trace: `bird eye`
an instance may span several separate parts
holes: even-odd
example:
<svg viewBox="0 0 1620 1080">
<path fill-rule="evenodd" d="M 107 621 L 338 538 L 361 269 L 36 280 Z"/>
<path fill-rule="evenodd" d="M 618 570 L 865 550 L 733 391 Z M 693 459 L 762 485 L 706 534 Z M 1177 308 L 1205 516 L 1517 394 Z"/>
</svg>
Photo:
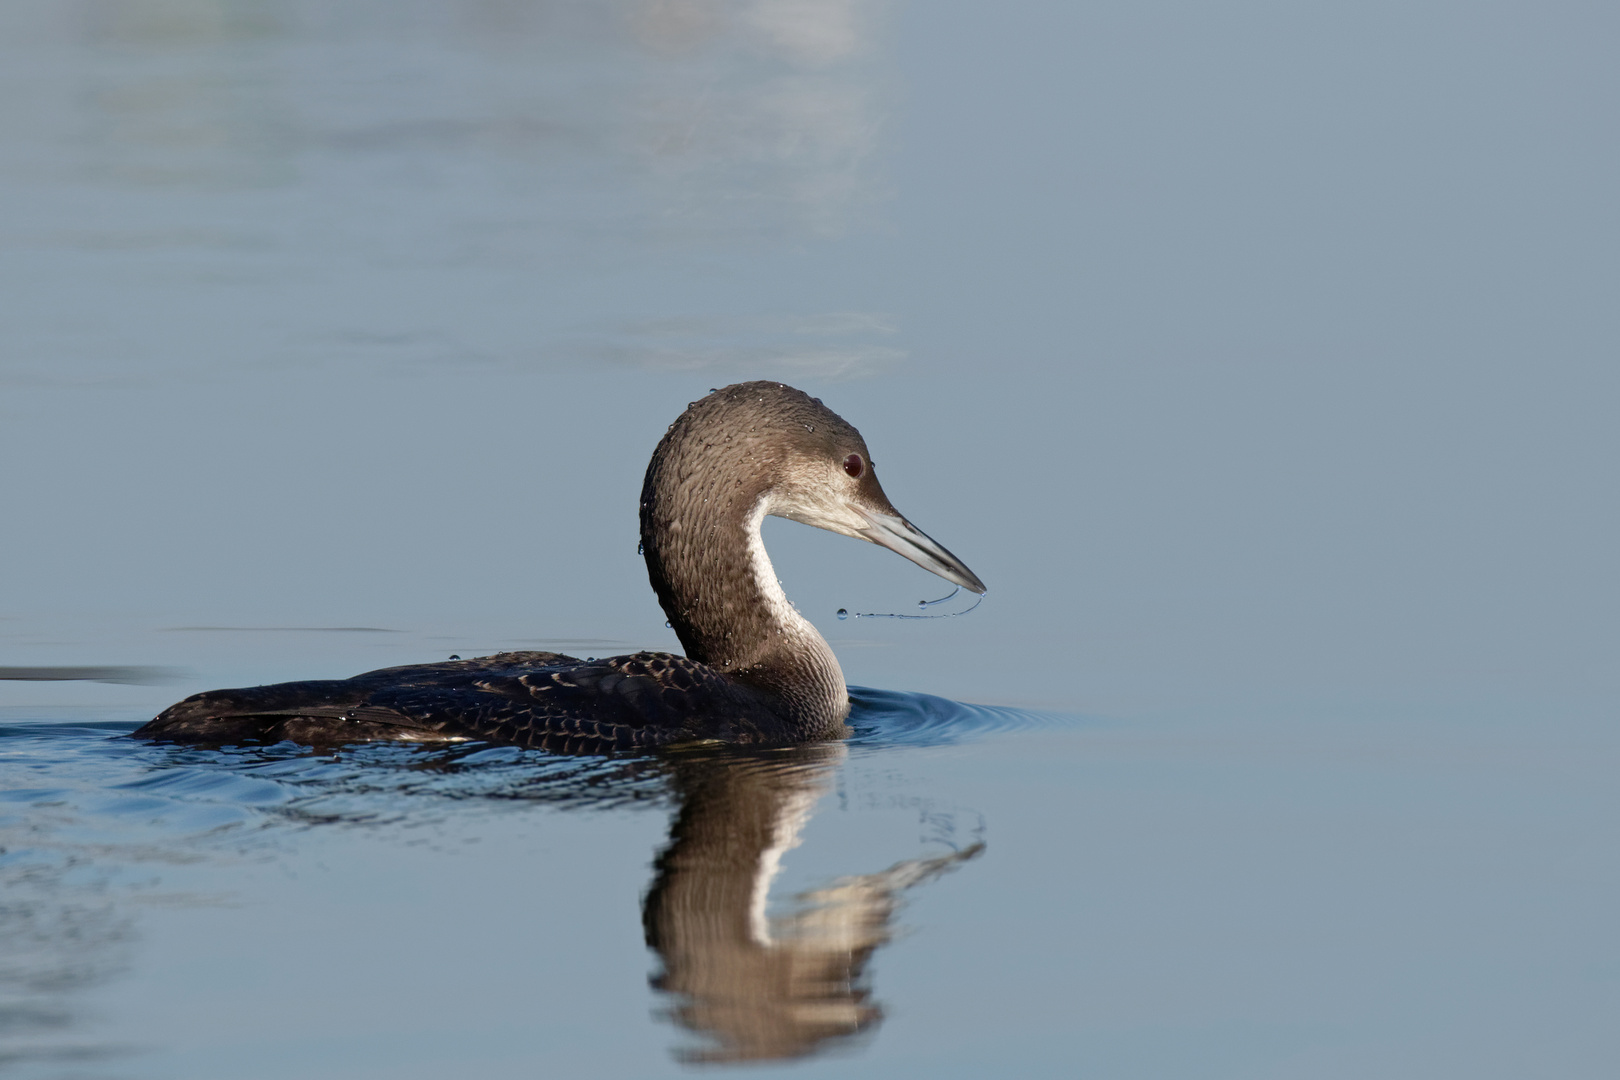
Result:
<svg viewBox="0 0 1620 1080">
<path fill-rule="evenodd" d="M 859 478 L 862 474 L 864 470 L 864 464 L 859 454 L 851 454 L 844 460 L 843 465 L 844 471 L 853 478 Z"/>
</svg>

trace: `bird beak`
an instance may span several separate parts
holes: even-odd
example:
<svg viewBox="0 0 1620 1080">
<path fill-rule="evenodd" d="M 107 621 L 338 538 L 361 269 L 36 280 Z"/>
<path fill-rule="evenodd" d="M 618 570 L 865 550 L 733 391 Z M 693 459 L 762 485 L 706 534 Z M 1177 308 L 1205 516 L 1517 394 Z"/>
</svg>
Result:
<svg viewBox="0 0 1620 1080">
<path fill-rule="evenodd" d="M 980 579 L 958 558 L 897 513 L 886 513 L 863 506 L 854 507 L 870 526 L 856 530 L 859 536 L 895 552 L 952 583 L 982 595 L 988 590 Z"/>
</svg>

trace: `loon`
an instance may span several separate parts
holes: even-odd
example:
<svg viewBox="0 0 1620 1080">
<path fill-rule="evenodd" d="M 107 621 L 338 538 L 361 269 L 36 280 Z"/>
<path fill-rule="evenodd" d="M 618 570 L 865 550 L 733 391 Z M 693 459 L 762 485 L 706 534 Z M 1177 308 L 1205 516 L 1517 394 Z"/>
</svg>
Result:
<svg viewBox="0 0 1620 1080">
<path fill-rule="evenodd" d="M 304 681 L 200 693 L 175 704 L 132 734 L 137 737 L 180 742 L 290 741 L 325 745 L 385 740 L 426 741 L 476 740 L 573 752 L 644 748 L 699 741 L 781 746 L 844 737 L 850 701 L 840 666 L 823 636 L 788 602 L 764 548 L 760 532 L 764 516 L 775 515 L 884 546 L 960 587 L 982 595 L 987 588 L 964 563 L 905 519 L 884 495 L 860 432 L 812 396 L 777 382 L 748 382 L 725 387 L 690 405 L 660 440 L 647 469 L 640 502 L 641 546 L 652 587 L 687 655 L 645 652 L 588 661 L 550 652 L 527 651 L 383 669 L 342 680 Z"/>
</svg>

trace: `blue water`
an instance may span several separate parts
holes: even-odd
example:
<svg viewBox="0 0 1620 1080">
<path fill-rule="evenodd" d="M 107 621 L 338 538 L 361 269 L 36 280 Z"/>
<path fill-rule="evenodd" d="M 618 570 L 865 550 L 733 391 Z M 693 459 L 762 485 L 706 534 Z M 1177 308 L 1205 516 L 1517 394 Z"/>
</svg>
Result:
<svg viewBox="0 0 1620 1080">
<path fill-rule="evenodd" d="M 971 1076 L 996 1067 L 1056 1076 L 1075 1066 L 1116 1075 L 1360 1073 L 1386 1062 L 1397 1075 L 1503 1075 L 1551 1059 L 1561 1075 L 1600 1075 L 1615 1042 L 1611 1016 L 1620 988 L 1608 918 L 1620 876 L 1606 853 L 1615 816 L 1613 731 L 1595 727 L 1576 742 L 1463 720 L 1426 727 L 1230 718 L 1221 724 L 1106 722 L 864 690 L 850 743 L 763 753 L 712 751 L 567 759 L 513 748 L 364 746 L 319 754 L 291 744 L 203 751 L 127 740 L 132 722 L 13 718 L 3 729 L 4 1011 L 10 1070 L 25 1076 L 433 1076 L 458 1067 L 497 1077 L 546 1070 L 651 1076 L 712 1061 L 796 1061 L 806 1072 Z M 749 823 L 795 820 L 763 907 L 771 951 L 721 933 L 763 863 Z M 703 917 L 650 943 L 647 912 L 681 908 L 696 893 Z M 668 883 L 671 851 L 688 867 Z"/>
<path fill-rule="evenodd" d="M 1597 5 L 1416 2 L 1330 6 L 760 0 L 9 0 L 0 11 L 0 1070 L 26 1078 L 664 1076 L 712 1066 L 745 1076 L 1609 1077 L 1620 1054 L 1617 743 L 1620 351 L 1616 11 Z M 597 656 L 676 647 L 635 549 L 641 473 L 664 427 L 708 388 L 753 377 L 799 385 L 861 429 L 893 503 L 990 585 L 971 614 L 921 622 L 836 615 L 915 612 L 941 583 L 884 550 L 773 518 L 763 534 L 783 586 L 859 687 L 853 738 L 795 752 L 567 758 L 483 746 L 193 749 L 136 744 L 122 735 L 188 693 L 533 647 Z"/>
<path fill-rule="evenodd" d="M 1075 727 L 1077 721 L 891 692 L 857 691 L 856 736 L 846 743 L 767 752 L 718 749 L 570 757 L 509 747 L 363 745 L 320 753 L 294 744 L 197 749 L 130 739 L 131 722 L 16 719 L 0 728 L 4 788 L 0 792 L 0 872 L 7 882 L 0 953 L 9 1066 L 43 1073 L 100 1062 L 119 1075 L 188 1073 L 186 1022 L 165 1008 L 165 1023 L 131 1025 L 97 1012 L 96 1002 L 152 993 L 151 976 L 173 959 L 150 955 L 165 919 L 230 911 L 247 918 L 202 950 L 235 955 L 248 969 L 265 964 L 267 950 L 288 958 L 331 929 L 317 904 L 300 943 L 261 937 L 266 895 L 238 881 L 244 866 L 293 868 L 338 848 L 364 863 L 421 845 L 433 862 L 504 827 L 546 830 L 556 812 L 586 812 L 622 827 L 647 817 L 671 823 L 664 857 L 693 864 L 612 900 L 642 898 L 647 912 L 674 910 L 653 953 L 672 982 L 649 1001 L 644 977 L 616 988 L 619 1009 L 640 1029 L 649 1006 L 692 1037 L 669 1040 L 674 1061 L 773 1061 L 815 1057 L 870 1034 L 884 1019 L 865 957 L 903 931 L 896 915 L 910 891 L 986 851 L 984 817 L 885 774 L 903 748 L 947 746 L 1037 726 Z M 603 938 L 633 953 L 638 927 L 604 919 L 576 942 L 554 913 L 518 894 L 511 925 L 587 962 Z M 185 999 L 225 991 L 276 1028 L 277 995 L 237 970 L 219 970 L 166 990 L 183 1016 Z M 818 828 L 809 835 L 828 851 L 788 873 L 761 866 L 767 848 L 793 849 L 818 802 L 837 816 L 860 819 L 859 834 L 831 844 Z M 592 862 L 539 860 L 524 873 L 567 873 L 576 903 L 605 889 Z M 346 940 L 390 934 L 386 920 L 346 896 L 339 934 Z M 730 915 L 769 927 L 774 943 L 694 932 Z M 452 910 L 437 915 L 429 933 L 460 941 L 469 914 Z M 828 875 L 819 865 L 829 859 L 846 868 L 871 859 L 863 874 Z M 649 854 L 634 848 L 601 855 L 628 866 Z M 754 844 L 746 837 L 750 821 L 768 823 Z M 403 1067 L 387 1053 L 366 1068 Z M 694 965 L 704 970 L 688 987 L 680 976 Z M 265 1076 L 291 1065 L 260 1061 Z M 727 887 L 746 905 L 728 910 Z M 387 993 L 365 975 L 368 996 Z M 704 899 L 695 913 L 685 909 L 694 893 Z M 726 948 L 749 952 L 728 962 Z"/>
</svg>

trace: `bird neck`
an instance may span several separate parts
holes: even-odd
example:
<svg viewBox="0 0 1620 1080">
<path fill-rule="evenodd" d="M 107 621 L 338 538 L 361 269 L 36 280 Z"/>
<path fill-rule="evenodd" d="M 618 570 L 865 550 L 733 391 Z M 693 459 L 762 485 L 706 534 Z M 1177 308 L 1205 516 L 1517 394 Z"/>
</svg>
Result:
<svg viewBox="0 0 1620 1080">
<path fill-rule="evenodd" d="M 761 693 L 776 712 L 804 737 L 839 734 L 849 709 L 848 693 L 837 661 L 822 635 L 792 606 L 779 583 L 761 538 L 762 521 L 771 509 L 769 489 L 722 476 L 703 484 L 695 474 L 679 468 L 660 469 L 656 457 L 642 495 L 642 546 L 653 588 L 688 656 Z"/>
</svg>

